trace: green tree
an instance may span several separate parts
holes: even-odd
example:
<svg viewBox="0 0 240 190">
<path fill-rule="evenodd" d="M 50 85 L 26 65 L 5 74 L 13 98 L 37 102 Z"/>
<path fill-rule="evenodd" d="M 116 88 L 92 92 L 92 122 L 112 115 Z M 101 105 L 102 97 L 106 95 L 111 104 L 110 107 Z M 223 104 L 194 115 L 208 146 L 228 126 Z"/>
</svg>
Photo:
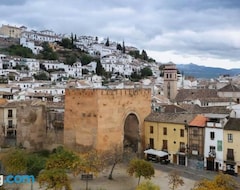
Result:
<svg viewBox="0 0 240 190">
<path fill-rule="evenodd" d="M 180 186 L 183 186 L 184 184 L 184 183 L 183 179 L 182 179 L 177 171 L 171 171 L 168 175 L 169 182 L 168 183 L 171 190 L 175 190 L 176 189 Z"/>
<path fill-rule="evenodd" d="M 103 169 L 104 165 L 103 161 L 102 157 L 103 158 L 102 154 L 96 151 L 96 150 L 92 150 L 88 152 L 80 155 L 80 159 L 74 163 L 75 175 L 79 175 L 77 174 L 82 173 L 89 175 L 89 174 L 93 174 L 93 175 L 97 176 L 99 172 Z M 88 190 L 88 177 L 86 180 L 86 190 Z"/>
<path fill-rule="evenodd" d="M 46 161 L 47 158 L 40 155 L 36 153 L 32 153 L 27 156 L 27 169 L 26 173 L 29 175 L 34 175 L 34 177 L 37 177 L 39 173 L 42 169 L 44 169 Z"/>
<path fill-rule="evenodd" d="M 141 57 L 142 59 L 147 61 L 148 60 L 148 56 L 146 51 L 144 50 L 142 50 Z"/>
<path fill-rule="evenodd" d="M 34 79 L 39 80 L 47 80 L 51 79 L 47 76 L 46 72 L 41 72 L 37 74 L 35 74 L 33 75 Z"/>
<path fill-rule="evenodd" d="M 96 70 L 96 74 L 100 76 L 103 76 L 105 74 L 105 70 L 100 62 L 101 61 L 97 61 Z"/>
<path fill-rule="evenodd" d="M 122 53 L 125 53 L 126 49 L 125 48 L 125 44 L 123 40 L 122 47 Z"/>
<path fill-rule="evenodd" d="M 41 50 L 40 53 L 39 58 L 50 60 L 57 60 L 58 58 L 58 57 L 57 53 L 53 51 L 53 50 L 50 46 L 48 42 L 43 42 L 42 46 L 43 48 L 42 52 Z"/>
<path fill-rule="evenodd" d="M 222 174 L 220 174 L 216 176 L 215 177 L 213 180 L 210 180 L 204 179 L 196 183 L 193 189 L 192 190 L 226 190 L 235 190 L 240 188 L 239 182 L 238 184 L 230 175 Z"/>
<path fill-rule="evenodd" d="M 142 78 L 140 74 L 139 75 L 136 71 L 132 73 L 130 77 L 130 80 L 136 82 L 137 82 Z"/>
<path fill-rule="evenodd" d="M 109 40 L 109 38 L 107 38 L 105 45 L 105 46 L 109 46 L 110 45 Z"/>
<path fill-rule="evenodd" d="M 38 180 L 40 187 L 46 187 L 46 189 L 63 190 L 61 189 L 65 188 L 65 190 L 70 190 L 72 189 L 70 183 L 69 179 L 66 173 L 63 169 L 59 169 L 55 168 L 54 169 L 48 170 L 44 170 L 41 172 L 40 173 L 38 177 Z"/>
<path fill-rule="evenodd" d="M 83 66 L 88 64 L 94 60 L 94 58 L 93 57 L 89 55 L 84 53 L 84 55 L 83 53 L 80 57 L 80 60 Z"/>
<path fill-rule="evenodd" d="M 25 151 L 21 149 L 11 149 L 7 154 L 3 156 L 2 160 L 5 172 L 8 174 L 12 174 L 14 175 L 21 174 L 25 174 L 27 170 L 27 156 Z"/>
<path fill-rule="evenodd" d="M 73 48 L 73 44 L 71 40 L 72 39 L 67 38 L 63 38 L 61 42 L 61 45 L 65 48 L 72 49 Z"/>
<path fill-rule="evenodd" d="M 73 163 L 79 160 L 79 157 L 73 152 L 68 150 L 63 147 L 59 146 L 56 150 L 52 155 L 51 154 L 48 160 L 47 160 L 45 169 L 49 170 L 52 169 L 58 169 L 69 170 L 73 170 L 74 166 L 73 167 Z"/>
<path fill-rule="evenodd" d="M 71 44 L 73 44 L 74 40 L 73 33 L 71 33 L 71 38 L 70 36 Z"/>
<path fill-rule="evenodd" d="M 146 161 L 142 159 L 132 159 L 129 164 L 127 169 L 127 173 L 131 176 L 133 176 L 135 173 L 135 177 L 138 178 L 138 186 L 140 182 L 140 178 L 143 177 L 150 180 L 153 177 L 155 172 L 153 167 L 151 163 Z"/>
<path fill-rule="evenodd" d="M 141 69 L 140 73 L 141 71 L 141 77 L 144 78 L 150 76 L 154 75 L 153 74 L 151 68 L 147 67 L 143 67 L 145 68 Z"/>
<path fill-rule="evenodd" d="M 11 55 L 19 56 L 27 58 L 33 58 L 34 56 L 34 55 L 31 49 L 30 49 L 26 47 L 24 47 L 20 45 L 11 45 L 10 47 L 5 50 Z"/>
<path fill-rule="evenodd" d="M 140 54 L 139 50 L 134 50 L 136 51 L 129 51 L 129 54 L 135 58 L 136 59 L 140 58 L 141 57 Z"/>
<path fill-rule="evenodd" d="M 122 51 L 122 47 L 121 44 L 117 44 L 116 49 Z"/>
<path fill-rule="evenodd" d="M 47 160 L 45 168 L 39 175 L 38 177 L 38 181 L 41 186 L 47 186 L 47 189 L 53 188 L 56 190 L 60 190 L 64 187 L 69 190 L 71 189 L 70 183 L 67 175 L 67 171 L 71 171 L 71 172 L 75 173 L 76 167 L 75 163 L 79 163 L 79 156 L 73 152 L 64 148 L 65 147 L 59 147 L 53 152 L 55 153 L 51 154 Z"/>
<path fill-rule="evenodd" d="M 164 71 L 165 65 L 161 64 L 159 67 L 160 73 L 160 77 L 163 77 L 164 75 Z"/>
<path fill-rule="evenodd" d="M 77 60 L 77 59 L 76 55 L 72 54 L 71 54 L 67 56 L 66 59 L 65 64 L 69 65 L 73 65 L 73 62 L 74 64 Z"/>
<path fill-rule="evenodd" d="M 149 181 L 147 181 L 145 182 L 138 185 L 140 186 L 137 186 L 136 190 L 160 190 L 160 187 L 157 185 L 156 185 Z"/>
</svg>

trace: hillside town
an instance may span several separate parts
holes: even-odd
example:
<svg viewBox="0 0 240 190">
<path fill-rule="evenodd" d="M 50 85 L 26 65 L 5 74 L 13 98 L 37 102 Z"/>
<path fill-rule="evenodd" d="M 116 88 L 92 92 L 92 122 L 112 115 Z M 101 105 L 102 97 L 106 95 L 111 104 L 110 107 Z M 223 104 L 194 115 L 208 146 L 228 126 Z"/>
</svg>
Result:
<svg viewBox="0 0 240 190">
<path fill-rule="evenodd" d="M 203 170 L 221 172 L 237 176 L 240 172 L 240 76 L 222 76 L 210 79 L 198 79 L 193 76 L 186 76 L 178 70 L 175 63 L 160 63 L 143 55 L 147 55 L 145 50 L 139 50 L 135 47 L 125 45 L 126 42 L 113 42 L 108 38 L 100 40 L 95 36 L 79 36 L 58 34 L 51 30 L 44 30 L 40 31 L 30 30 L 25 26 L 1 25 L 0 30 L 0 49 L 5 49 L 13 45 L 19 45 L 30 49 L 35 56 L 31 58 L 14 55 L 1 51 L 0 56 L 0 124 L 0 142 L 1 150 L 10 147 L 22 147 L 28 150 L 34 151 L 47 149 L 51 150 L 61 145 L 66 146 L 81 152 L 93 149 L 102 150 L 110 150 L 113 144 L 120 144 L 123 150 L 128 149 L 139 157 L 156 162 L 168 162 L 172 164 Z M 70 52 L 74 50 L 58 45 L 65 39 L 72 40 L 75 50 L 83 52 L 94 58 L 86 63 L 77 58 L 73 63 L 69 64 L 59 59 L 45 59 L 36 57 L 45 49 L 42 43 L 47 43 L 53 52 L 62 51 Z M 105 74 L 99 74 L 98 68 L 101 67 Z M 144 70 L 151 71 L 149 75 L 143 75 Z M 133 52 L 137 53 L 142 56 L 138 57 L 134 56 Z M 135 74 L 143 76 L 140 78 L 134 78 Z"/>
</svg>

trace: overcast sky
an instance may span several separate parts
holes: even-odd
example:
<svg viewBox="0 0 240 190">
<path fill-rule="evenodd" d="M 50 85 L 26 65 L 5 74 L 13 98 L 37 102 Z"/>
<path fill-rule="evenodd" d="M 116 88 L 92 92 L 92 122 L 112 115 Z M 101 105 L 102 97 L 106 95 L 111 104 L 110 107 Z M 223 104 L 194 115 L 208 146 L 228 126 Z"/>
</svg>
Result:
<svg viewBox="0 0 240 190">
<path fill-rule="evenodd" d="M 38 30 L 51 29 L 58 33 L 70 34 L 72 32 L 78 35 L 91 35 L 101 37 L 109 37 L 109 39 L 120 43 L 124 40 L 126 45 L 132 45 L 141 50 L 145 49 L 149 55 L 158 61 L 165 63 L 171 61 L 175 63 L 194 63 L 208 66 L 228 68 L 240 68 L 240 0 L 0 0 L 0 24 L 7 24 L 19 26 L 24 25 L 29 28 Z"/>
</svg>

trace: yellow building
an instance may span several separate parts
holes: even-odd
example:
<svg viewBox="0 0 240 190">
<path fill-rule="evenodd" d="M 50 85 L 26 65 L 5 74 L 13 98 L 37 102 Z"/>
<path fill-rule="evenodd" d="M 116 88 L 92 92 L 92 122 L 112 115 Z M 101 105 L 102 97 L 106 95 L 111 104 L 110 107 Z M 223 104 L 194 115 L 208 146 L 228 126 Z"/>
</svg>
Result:
<svg viewBox="0 0 240 190">
<path fill-rule="evenodd" d="M 230 174 L 234 175 L 235 174 L 240 174 L 240 118 L 230 118 L 224 127 L 223 142 L 223 154 L 224 162 L 223 171 Z"/>
<path fill-rule="evenodd" d="M 3 35 L 9 37 L 16 38 L 20 38 L 21 36 L 21 32 L 22 34 L 23 29 L 25 29 L 25 27 L 19 27 L 7 25 L 2 25 L 0 28 L 0 35 Z"/>
<path fill-rule="evenodd" d="M 187 113 L 152 113 L 146 117 L 144 122 L 145 130 L 145 139 L 146 147 L 152 149 L 165 151 L 169 153 L 169 159 L 171 163 L 187 166 L 187 155 L 186 157 L 187 150 L 187 146 L 188 138 L 186 125 L 189 124 L 196 115 Z"/>
<path fill-rule="evenodd" d="M 0 134 L 1 144 L 4 143 L 16 144 L 17 129 L 16 124 L 17 124 L 16 109 L 17 111 L 16 106 L 14 102 L 7 102 L 6 100 L 2 99 L 0 99 L 0 117 L 1 127 Z"/>
</svg>

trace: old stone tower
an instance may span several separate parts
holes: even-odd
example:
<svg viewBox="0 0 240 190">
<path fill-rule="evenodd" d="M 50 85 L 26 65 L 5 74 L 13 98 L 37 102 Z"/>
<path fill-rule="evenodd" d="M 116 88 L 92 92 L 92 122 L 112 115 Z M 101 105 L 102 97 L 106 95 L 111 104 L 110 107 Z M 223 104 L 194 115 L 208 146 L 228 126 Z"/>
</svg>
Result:
<svg viewBox="0 0 240 190">
<path fill-rule="evenodd" d="M 164 96 L 169 99 L 173 101 L 175 99 L 177 92 L 177 72 L 176 65 L 172 63 L 168 63 L 170 64 L 166 64 L 164 68 Z"/>
<path fill-rule="evenodd" d="M 110 150 L 113 145 L 119 145 L 125 147 L 131 147 L 134 152 L 141 152 L 144 147 L 144 133 L 143 122 L 145 118 L 151 111 L 151 89 L 66 89 L 65 96 L 64 130 L 64 144 L 79 151 L 85 151 L 94 148 L 98 150 Z"/>
</svg>

